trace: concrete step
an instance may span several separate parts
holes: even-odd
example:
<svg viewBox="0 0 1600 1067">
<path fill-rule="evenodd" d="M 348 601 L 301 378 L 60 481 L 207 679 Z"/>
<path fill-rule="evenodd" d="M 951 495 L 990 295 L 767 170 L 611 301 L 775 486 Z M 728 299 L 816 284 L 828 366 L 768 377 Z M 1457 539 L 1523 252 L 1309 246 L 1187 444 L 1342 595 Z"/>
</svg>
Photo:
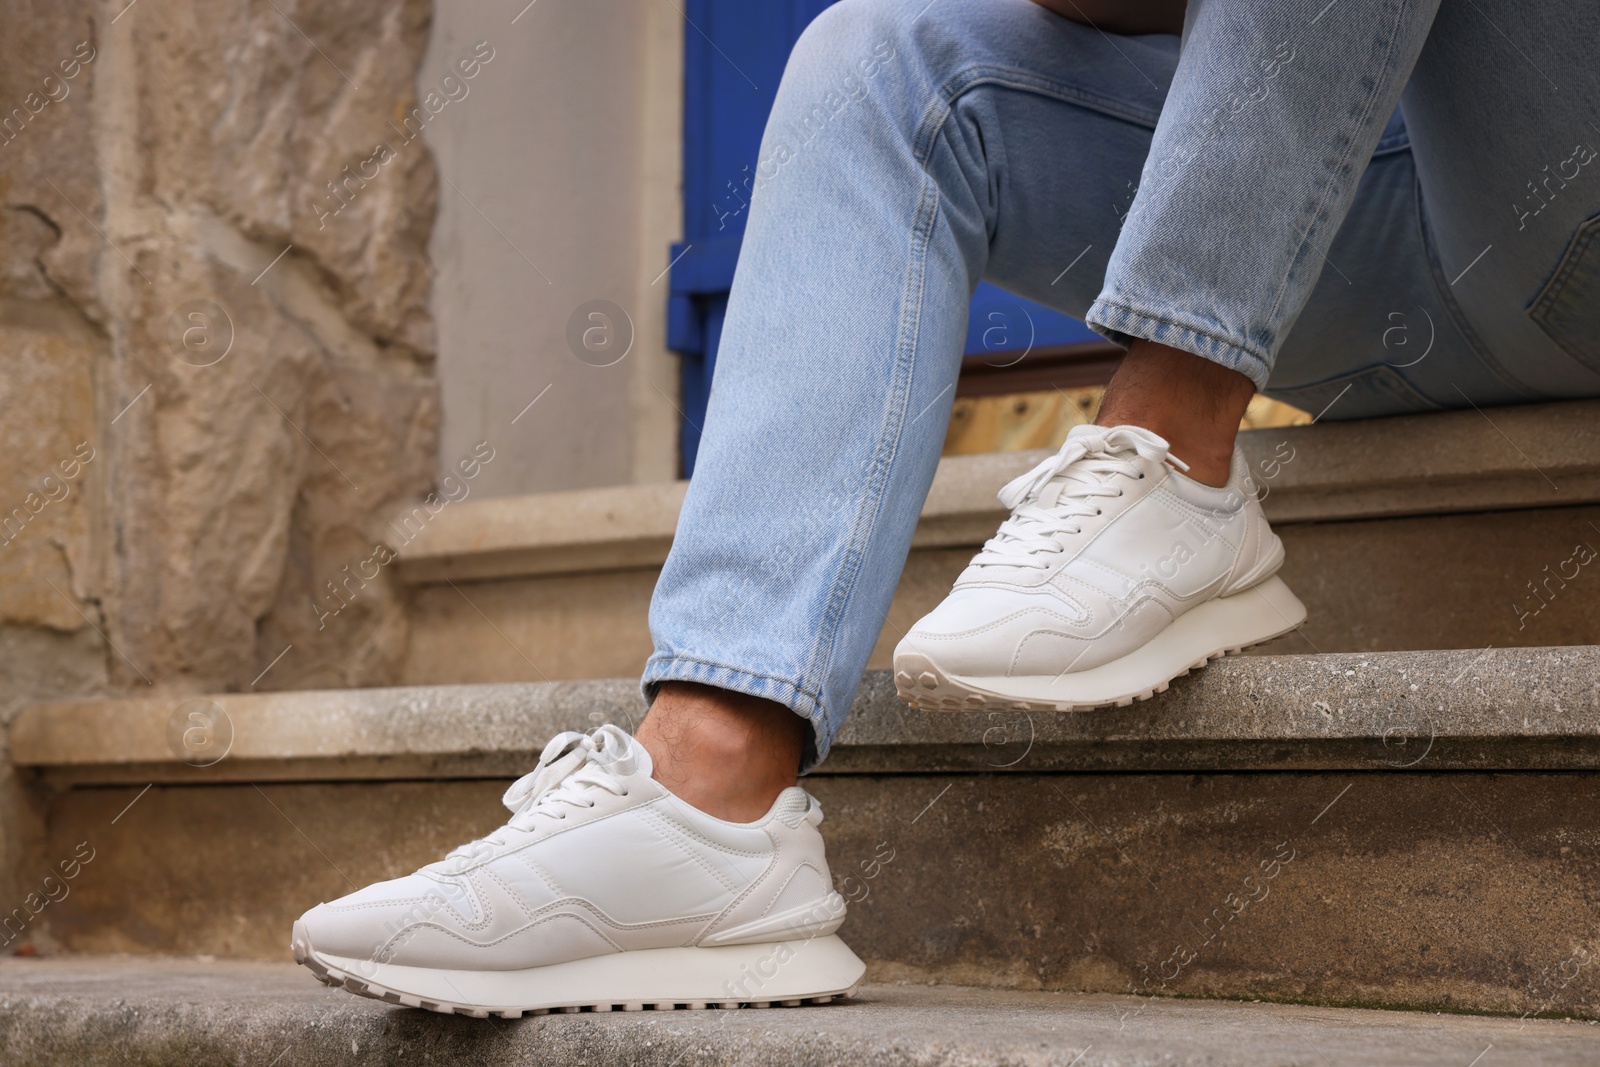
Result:
<svg viewBox="0 0 1600 1067">
<path fill-rule="evenodd" d="M 1600 401 L 1583 401 L 1244 432 L 1242 445 L 1266 491 L 1264 506 L 1289 550 L 1283 576 L 1311 609 L 1305 627 L 1259 652 L 1372 651 L 1583 644 L 1600 641 L 1600 597 L 1584 594 L 1588 571 L 1575 549 L 1600 550 Z M 413 590 L 406 681 L 413 684 L 571 679 L 632 674 L 651 652 L 645 610 L 682 506 L 684 483 L 461 502 L 431 515 L 422 508 L 391 523 L 398 573 Z M 967 560 L 1004 517 L 993 494 L 1046 452 L 948 457 L 940 464 L 900 586 L 870 665 L 887 668 L 893 646 L 908 627 L 940 601 Z"/>
<path fill-rule="evenodd" d="M 1278 998 L 1334 1003 L 1600 1016 L 1595 907 L 1600 891 L 1600 648 L 1238 658 L 1216 663 L 1141 706 L 1079 715 L 911 712 L 896 700 L 889 677 L 872 674 L 832 758 L 806 784 L 822 801 L 836 885 L 852 903 L 843 936 L 869 963 L 869 977 L 1015 988 Z M 35 869 L 46 872 L 91 850 L 65 898 L 24 909 L 7 934 L 74 951 L 285 958 L 288 923 L 309 905 L 415 868 L 504 821 L 497 796 L 553 732 L 637 713 L 634 684 L 623 681 L 448 687 L 43 705 L 25 711 L 12 729 L 11 756 L 44 821 Z M 202 725 L 228 744 L 185 752 L 182 731 Z"/>
<path fill-rule="evenodd" d="M 1224 658 L 1173 682 L 1169 692 L 1131 706 L 1084 713 L 918 712 L 898 701 L 889 672 L 867 672 L 854 708 L 816 779 L 858 774 L 1344 770 L 1600 770 L 1600 645 L 1551 648 Z M 122 784 L 512 778 L 525 772 L 554 733 L 612 722 L 634 727 L 643 707 L 636 680 L 622 678 L 576 682 L 484 684 L 53 702 L 27 708 L 10 727 L 10 760 L 45 790 Z M 183 747 L 191 713 L 205 716 L 215 748 Z"/>
<path fill-rule="evenodd" d="M 1586 1067 L 1600 1058 L 1600 1029 L 1594 1023 L 1227 1002 L 898 985 L 869 985 L 848 1003 L 810 1008 L 546 1015 L 511 1022 L 440 1016 L 368 1001 L 319 986 L 299 968 L 278 964 L 89 958 L 0 962 L 0 1060 L 17 1067 L 225 1063 L 318 1067 L 370 1063 L 576 1064 L 675 1067 L 735 1063 L 752 1067 L 799 1065 L 1114 1067 L 1161 1064 L 1297 1067 L 1313 1064 Z"/>
</svg>

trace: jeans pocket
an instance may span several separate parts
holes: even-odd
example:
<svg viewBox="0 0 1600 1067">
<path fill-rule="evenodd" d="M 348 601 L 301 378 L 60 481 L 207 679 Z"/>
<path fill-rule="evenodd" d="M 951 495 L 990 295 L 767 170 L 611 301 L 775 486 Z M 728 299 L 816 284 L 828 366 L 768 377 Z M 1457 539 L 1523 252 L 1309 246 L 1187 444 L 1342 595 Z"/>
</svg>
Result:
<svg viewBox="0 0 1600 1067">
<path fill-rule="evenodd" d="M 1389 365 L 1379 364 L 1358 371 L 1303 385 L 1279 387 L 1270 383 L 1264 392 L 1268 397 L 1293 405 L 1317 417 L 1333 420 L 1378 417 L 1438 410 L 1443 406 L 1422 395 Z"/>
<path fill-rule="evenodd" d="M 1581 224 L 1551 278 L 1527 309 L 1527 314 L 1561 349 L 1590 370 L 1600 372 L 1600 214 Z"/>
</svg>

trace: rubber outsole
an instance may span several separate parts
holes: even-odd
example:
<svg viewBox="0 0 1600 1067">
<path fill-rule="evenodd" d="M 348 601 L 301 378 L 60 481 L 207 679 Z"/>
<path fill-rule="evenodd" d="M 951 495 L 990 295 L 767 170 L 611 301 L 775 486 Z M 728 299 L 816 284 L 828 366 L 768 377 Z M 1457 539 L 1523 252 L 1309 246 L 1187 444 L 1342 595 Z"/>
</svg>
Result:
<svg viewBox="0 0 1600 1067">
<path fill-rule="evenodd" d="M 1236 634 L 1178 668 L 1161 670 L 1159 676 L 1104 698 L 1083 700 L 1042 698 L 1001 691 L 1001 687 L 1055 685 L 1070 689 L 1074 677 L 1069 672 L 1054 679 L 967 678 L 944 672 L 930 656 L 917 652 L 897 652 L 894 662 L 896 690 L 901 699 L 917 709 L 927 711 L 976 711 L 1009 710 L 1052 712 L 1081 712 L 1111 707 L 1127 707 L 1168 690 L 1172 682 L 1224 656 L 1237 654 L 1295 630 L 1305 619 L 1305 608 L 1279 579 L 1275 577 L 1236 596 L 1254 595 L 1264 603 L 1275 603 L 1275 622 L 1247 635 Z M 1097 671 L 1115 669 L 1140 655 L 1149 644 L 1121 659 L 1101 666 Z M 1192 630 L 1204 631 L 1203 618 L 1189 619 L 1208 605 L 1203 605 L 1177 620 L 1188 619 Z"/>
<path fill-rule="evenodd" d="M 691 1010 L 781 1007 L 793 1007 L 841 1002 L 856 995 L 863 975 L 859 972 L 847 987 L 804 996 L 767 999 L 650 999 L 628 1000 L 588 998 L 529 1006 L 487 1006 L 408 992 L 390 987 L 372 978 L 356 975 L 312 947 L 302 923 L 297 921 L 294 926 L 291 948 L 295 961 L 309 969 L 318 981 L 356 995 L 397 1005 L 445 1014 L 456 1014 L 479 1018 L 495 1017 L 513 1019 L 529 1015 L 565 1013 L 658 1010 Z"/>
</svg>

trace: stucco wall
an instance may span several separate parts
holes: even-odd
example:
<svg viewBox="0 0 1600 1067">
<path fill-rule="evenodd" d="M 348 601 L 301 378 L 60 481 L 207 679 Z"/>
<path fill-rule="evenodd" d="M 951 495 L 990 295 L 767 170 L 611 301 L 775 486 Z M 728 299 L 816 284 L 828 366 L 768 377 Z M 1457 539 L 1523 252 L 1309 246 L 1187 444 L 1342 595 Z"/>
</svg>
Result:
<svg viewBox="0 0 1600 1067">
<path fill-rule="evenodd" d="M 663 346 L 668 245 L 679 233 L 682 17 L 672 5 L 653 0 L 598 0 L 588 3 L 441 0 L 420 84 L 424 91 L 437 88 L 442 103 L 424 135 L 440 165 L 439 217 L 432 244 L 443 412 L 441 459 L 447 466 L 487 439 L 498 454 L 472 488 L 475 493 L 497 495 L 672 479 L 676 475 L 676 363 Z M 444 82 L 481 42 L 495 57 L 474 78 Z M 596 349 L 576 353 L 569 334 L 576 320 Z M 594 301 L 605 301 L 623 312 L 588 318 Z"/>
</svg>

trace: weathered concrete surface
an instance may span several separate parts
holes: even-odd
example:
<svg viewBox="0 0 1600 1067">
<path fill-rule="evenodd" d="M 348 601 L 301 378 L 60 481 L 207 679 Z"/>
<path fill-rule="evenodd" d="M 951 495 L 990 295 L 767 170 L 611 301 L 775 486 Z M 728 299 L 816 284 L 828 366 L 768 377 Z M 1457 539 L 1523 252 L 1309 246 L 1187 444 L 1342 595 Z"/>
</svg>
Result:
<svg viewBox="0 0 1600 1067">
<path fill-rule="evenodd" d="M 1600 570 L 1573 559 L 1580 542 L 1600 552 L 1600 507 L 1577 507 L 1279 525 L 1288 552 L 1282 575 L 1311 613 L 1302 631 L 1255 650 L 1257 654 L 1535 646 L 1600 643 Z M 415 591 L 410 644 L 401 681 L 408 685 L 621 676 L 639 671 L 652 649 L 646 617 L 658 570 L 629 564 L 616 569 L 512 579 L 420 585 Z M 884 669 L 904 632 L 942 600 L 977 546 L 912 550 L 869 665 Z M 508 519 L 502 514 L 485 537 L 507 536 Z M 597 567 L 605 545 L 579 554 Z M 559 550 L 547 548 L 545 559 L 560 558 Z"/>
<path fill-rule="evenodd" d="M 1281 651 L 1370 651 L 1394 649 L 1515 647 L 1600 644 L 1600 564 L 1600 507 L 1582 506 L 1347 523 L 1292 524 L 1281 528 L 1287 554 L 1281 574 L 1312 611 L 1300 632 L 1276 644 Z"/>
<path fill-rule="evenodd" d="M 679 481 L 660 484 L 612 487 L 492 498 L 472 502 L 444 516 L 402 549 L 396 571 L 404 581 L 417 584 L 576 573 L 634 567 L 660 567 L 671 545 L 688 483 Z"/>
<path fill-rule="evenodd" d="M 1588 814 L 1600 800 L 1600 777 L 1590 774 L 1298 774 L 832 778 L 818 781 L 836 886 L 855 901 L 848 929 L 854 946 L 882 977 L 915 977 L 994 986 L 1235 996 L 1514 1012 L 1550 1010 L 1600 1015 L 1600 933 L 1594 926 L 1600 832 Z"/>
<path fill-rule="evenodd" d="M 1595 731 L 1600 725 L 1600 646 L 1562 648 L 1240 657 L 1225 658 L 1174 682 L 1168 693 L 1132 706 L 1080 714 L 915 713 L 899 702 L 888 672 L 871 672 L 824 768 L 827 773 L 923 771 L 1238 771 L 1336 768 L 1354 770 L 1555 769 L 1600 767 Z"/>
<path fill-rule="evenodd" d="M 1231 658 L 1176 682 L 1168 693 L 1131 707 L 1078 714 L 922 713 L 904 707 L 885 672 L 868 673 L 856 705 L 821 773 L 979 772 L 1338 769 L 1600 769 L 1600 646 L 1550 649 Z M 109 701 L 65 701 L 33 706 L 11 728 L 12 760 L 57 784 L 122 782 L 498 776 L 521 774 L 552 734 L 609 720 L 632 726 L 643 708 L 631 679 L 599 681 L 214 695 L 197 704 L 178 698 Z M 174 719 L 212 729 L 225 743 L 187 751 L 173 733 Z"/>
<path fill-rule="evenodd" d="M 1597 831 L 1589 814 L 1600 805 L 1596 647 L 1228 659 L 1136 707 L 1079 715 L 924 714 L 902 708 L 885 674 L 871 674 L 832 758 L 807 784 L 824 801 L 837 886 L 855 902 L 848 936 L 879 975 L 1007 986 L 1287 998 L 1508 1011 L 1558 1010 L 1600 1015 L 1594 976 Z M 214 696 L 215 712 L 233 728 L 232 750 L 212 767 L 187 766 L 171 746 L 172 700 L 62 703 L 29 709 L 13 731 L 14 757 L 43 778 L 50 817 L 41 874 L 85 845 L 96 853 L 65 900 L 42 907 L 27 936 L 80 951 L 181 952 L 281 959 L 287 925 L 305 907 L 412 869 L 501 823 L 500 781 L 460 778 L 520 774 L 552 732 L 638 714 L 632 680 L 594 682 Z"/>
<path fill-rule="evenodd" d="M 852 903 L 844 934 L 877 978 L 931 980 L 998 987 L 1295 999 L 1319 1002 L 1600 1016 L 1600 935 L 1593 922 L 1600 889 L 1600 773 L 1332 772 L 1328 773 L 816 776 L 806 783 L 822 802 L 835 885 Z M 173 953 L 284 959 L 291 920 L 313 904 L 410 871 L 503 823 L 502 781 L 86 787 L 58 796 L 49 813 L 50 864 L 93 850 L 64 900 L 43 906 L 24 934 L 80 952 Z"/>
<path fill-rule="evenodd" d="M 44 697 L 59 699 L 69 695 L 91 697 L 106 690 L 104 647 L 99 635 L 87 626 L 69 634 L 34 626 L 0 626 L 0 664 L 4 664 L 5 684 L 0 687 L 0 724 L 9 725 L 21 709 Z M 37 858 L 44 852 L 44 828 L 48 805 L 43 792 L 21 781 L 9 758 L 0 765 L 0 900 L 21 901 L 37 888 L 33 883 L 42 861 Z M 8 733 L 0 736 L 0 751 L 8 751 Z"/>
<path fill-rule="evenodd" d="M 314 785 L 278 784 L 183 787 L 154 786 L 140 796 L 140 787 L 70 790 L 52 804 L 44 874 L 83 851 L 94 850 L 64 900 L 44 906 L 26 934 L 80 952 L 176 953 L 287 960 L 289 924 L 305 910 L 379 880 L 408 873 L 504 823 L 508 816 L 500 801 L 506 781 L 441 781 Z"/>
<path fill-rule="evenodd" d="M 637 675 L 653 650 L 646 616 L 660 568 L 603 569 L 581 574 L 554 574 L 536 578 L 422 585 L 412 589 L 409 643 L 399 682 L 407 685 L 576 679 Z"/>
<path fill-rule="evenodd" d="M 889 985 L 866 986 L 855 1001 L 817 1008 L 553 1015 L 508 1022 L 466 1019 L 395 1008 L 321 988 L 290 966 L 87 959 L 0 964 L 0 1056 L 19 1067 L 140 1064 L 291 1063 L 310 1067 L 372 1063 L 575 1064 L 668 1067 L 879 1064 L 885 1067 L 1126 1067 L 1161 1064 L 1297 1067 L 1320 1063 L 1463 1067 L 1491 1048 L 1484 1062 L 1550 1067 L 1588 1065 L 1600 1054 L 1600 1034 L 1589 1024 L 1222 1002 L 1160 1000 Z"/>
<path fill-rule="evenodd" d="M 1264 508 L 1276 524 L 1548 507 L 1600 500 L 1600 400 L 1495 408 L 1493 425 L 1478 413 L 1465 411 L 1243 432 L 1240 443 L 1265 493 Z M 644 489 L 607 489 L 484 500 L 456 510 L 402 552 L 401 573 L 412 582 L 519 577 L 661 564 L 671 543 L 686 482 Z M 1048 450 L 949 457 L 942 460 L 923 509 L 914 544 L 917 548 L 980 545 L 1007 514 L 995 499 L 997 488 L 1048 455 Z M 1530 462 L 1549 477 L 1542 480 L 1529 469 Z"/>
</svg>

